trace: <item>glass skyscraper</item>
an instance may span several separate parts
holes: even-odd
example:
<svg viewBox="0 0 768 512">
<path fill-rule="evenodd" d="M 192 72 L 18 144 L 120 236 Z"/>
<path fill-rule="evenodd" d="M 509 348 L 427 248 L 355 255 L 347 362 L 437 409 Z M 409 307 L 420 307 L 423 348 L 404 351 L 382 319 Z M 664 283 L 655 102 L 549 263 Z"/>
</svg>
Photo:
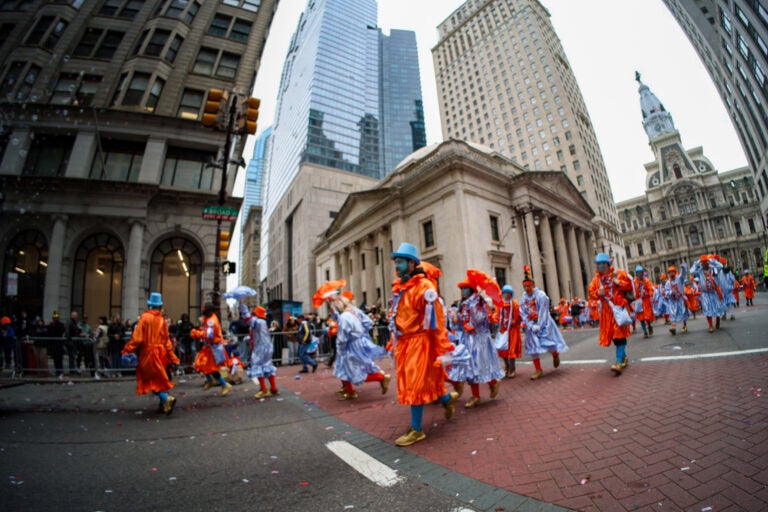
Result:
<svg viewBox="0 0 768 512">
<path fill-rule="evenodd" d="M 265 218 L 269 218 L 297 173 L 302 162 L 308 162 L 376 178 L 382 177 L 411 152 L 426 144 L 415 34 L 409 31 L 395 30 L 387 37 L 377 26 L 377 0 L 309 0 L 292 37 L 282 73 L 273 132 L 272 148 L 266 175 Z"/>
<path fill-rule="evenodd" d="M 272 127 L 270 126 L 264 130 L 257 140 L 254 149 L 252 158 L 248 163 L 243 203 L 241 208 L 244 217 L 246 217 L 251 206 L 263 206 L 263 178 L 267 153 L 267 149 L 271 139 L 272 133 Z"/>
</svg>

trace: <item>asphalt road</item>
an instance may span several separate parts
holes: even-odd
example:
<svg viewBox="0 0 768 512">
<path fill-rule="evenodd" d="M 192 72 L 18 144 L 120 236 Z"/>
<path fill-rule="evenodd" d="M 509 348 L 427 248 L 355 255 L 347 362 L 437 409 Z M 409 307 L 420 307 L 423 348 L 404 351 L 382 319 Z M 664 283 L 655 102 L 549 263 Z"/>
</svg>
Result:
<svg viewBox="0 0 768 512">
<path fill-rule="evenodd" d="M 134 397 L 132 382 L 27 385 L 0 390 L 0 466 L 5 479 L 0 497 L 0 509 L 7 511 L 132 511 L 153 510 L 218 511 L 228 510 L 291 511 L 403 510 L 442 511 L 462 510 L 462 503 L 406 477 L 388 488 L 374 483 L 336 456 L 326 445 L 344 439 L 347 433 L 325 427 L 306 412 L 314 407 L 293 396 L 259 402 L 251 398 L 257 388 L 252 384 L 238 386 L 226 397 L 220 397 L 216 388 L 204 393 L 200 388 L 202 380 L 196 377 L 179 383 L 174 393 L 179 399 L 177 409 L 168 417 L 155 411 L 156 403 L 152 397 Z"/>
</svg>

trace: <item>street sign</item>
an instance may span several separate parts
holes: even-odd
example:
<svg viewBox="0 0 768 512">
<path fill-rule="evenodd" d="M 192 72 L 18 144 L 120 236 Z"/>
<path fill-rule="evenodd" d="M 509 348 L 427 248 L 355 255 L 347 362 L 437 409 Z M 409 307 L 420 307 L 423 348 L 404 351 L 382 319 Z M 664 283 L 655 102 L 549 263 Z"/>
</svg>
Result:
<svg viewBox="0 0 768 512">
<path fill-rule="evenodd" d="M 229 261 L 225 261 L 223 262 L 222 263 L 222 271 L 224 275 L 234 274 L 236 271 L 236 263 L 234 262 Z"/>
<path fill-rule="evenodd" d="M 202 218 L 208 220 L 236 221 L 238 214 L 238 209 L 233 207 L 225 206 L 207 206 L 203 208 L 202 214 Z"/>
</svg>

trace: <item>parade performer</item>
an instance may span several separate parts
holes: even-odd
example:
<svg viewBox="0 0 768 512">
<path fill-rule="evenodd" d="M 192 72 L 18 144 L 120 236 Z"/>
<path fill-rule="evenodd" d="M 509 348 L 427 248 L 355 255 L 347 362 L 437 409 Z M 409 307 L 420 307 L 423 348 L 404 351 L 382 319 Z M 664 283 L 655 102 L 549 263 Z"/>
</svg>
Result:
<svg viewBox="0 0 768 512">
<path fill-rule="evenodd" d="M 139 350 L 138 363 L 136 369 L 136 394 L 141 395 L 151 392 L 160 399 L 160 410 L 166 414 L 171 414 L 177 399 L 167 393 L 174 385 L 170 380 L 166 369 L 169 364 L 176 365 L 180 362 L 174 351 L 167 325 L 161 311 L 163 303 L 161 293 L 153 292 L 147 302 L 148 308 L 140 317 L 136 326 L 133 330 L 130 341 L 122 348 L 122 355 L 126 356 L 130 354 L 135 358 L 134 353 Z"/>
<path fill-rule="evenodd" d="M 250 319 L 250 337 L 252 344 L 252 349 L 250 361 L 247 372 L 249 378 L 258 380 L 260 391 L 253 396 L 258 399 L 269 397 L 280 394 L 276 384 L 276 368 L 272 362 L 274 347 L 268 329 L 266 321 L 266 309 L 260 305 L 253 309 L 253 315 Z M 267 378 L 269 382 L 269 390 L 266 384 Z"/>
<path fill-rule="evenodd" d="M 732 310 L 736 305 L 736 299 L 734 295 L 734 287 L 738 285 L 738 282 L 725 258 L 721 256 L 715 256 L 722 266 L 722 268 L 714 275 L 721 289 L 723 295 L 722 299 L 723 303 L 723 313 L 722 317 L 724 321 L 728 315 L 728 311 L 730 311 L 730 320 L 736 320 Z"/>
<path fill-rule="evenodd" d="M 596 268 L 596 273 L 588 288 L 589 297 L 600 300 L 601 308 L 599 345 L 609 347 L 612 341 L 615 346 L 616 361 L 610 368 L 618 377 L 628 365 L 628 357 L 626 353 L 627 341 L 631 334 L 630 321 L 623 325 L 617 320 L 613 307 L 622 308 L 629 314 L 629 302 L 625 297 L 628 292 L 632 292 L 633 286 L 630 278 L 625 270 L 615 270 L 611 263 L 611 257 L 605 253 L 598 253 L 595 260 Z"/>
<path fill-rule="evenodd" d="M 672 266 L 668 267 L 668 279 L 665 288 L 666 308 L 671 323 L 670 332 L 673 336 L 677 334 L 677 323 L 682 321 L 683 325 L 680 333 L 687 333 L 687 320 L 689 312 L 685 302 L 684 277 L 687 273 L 687 264 L 682 262 L 680 275 L 678 275 L 676 267 Z"/>
<path fill-rule="evenodd" d="M 741 285 L 744 291 L 746 306 L 754 306 L 753 302 L 756 289 L 757 289 L 757 284 L 755 278 L 751 274 L 749 269 L 744 270 L 744 275 L 741 282 Z"/>
<path fill-rule="evenodd" d="M 686 306 L 692 315 L 695 320 L 699 309 L 699 298 L 700 292 L 697 280 L 692 274 L 685 284 L 684 290 Z"/>
<path fill-rule="evenodd" d="M 437 399 L 444 405 L 446 420 L 453 416 L 458 392 L 447 393 L 444 385 L 445 373 L 438 358 L 448 354 L 454 349 L 448 338 L 443 308 L 434 286 L 420 266 L 417 247 L 404 241 L 392 255 L 398 279 L 392 286 L 392 315 L 391 342 L 394 352 L 397 375 L 398 399 L 400 404 L 410 405 L 411 421 L 409 429 L 394 442 L 399 446 L 408 446 L 427 438 L 422 429 L 423 406 Z"/>
<path fill-rule="evenodd" d="M 698 278 L 701 292 L 700 296 L 702 313 L 706 316 L 709 327 L 709 332 L 712 333 L 715 328 L 720 329 L 720 317 L 725 314 L 725 307 L 723 303 L 724 294 L 716 278 L 716 272 L 722 269 L 722 265 L 718 259 L 705 254 L 701 256 L 699 260 L 694 263 L 691 268 L 691 273 Z M 717 323 L 713 326 L 712 319 L 715 318 Z"/>
<path fill-rule="evenodd" d="M 569 350 L 554 320 L 550 314 L 550 301 L 548 296 L 535 286 L 529 266 L 524 266 L 524 275 L 523 286 L 525 291 L 520 306 L 520 312 L 522 321 L 525 325 L 524 345 L 526 354 L 531 356 L 536 370 L 530 379 L 535 380 L 544 376 L 540 361 L 540 355 L 548 352 L 552 354 L 554 368 L 559 367 L 560 361 L 559 353 Z"/>
<path fill-rule="evenodd" d="M 592 299 L 587 299 L 588 318 L 589 324 L 592 328 L 593 327 L 597 326 L 599 321 L 599 316 L 600 312 L 599 305 L 599 301 Z"/>
<path fill-rule="evenodd" d="M 204 345 L 195 358 L 194 369 L 205 376 L 206 381 L 202 390 L 207 390 L 219 383 L 222 387 L 221 396 L 226 396 L 232 387 L 220 374 L 219 369 L 227 364 L 227 355 L 223 345 L 222 331 L 218 317 L 215 313 L 216 307 L 210 303 L 205 303 L 203 310 L 203 315 L 198 319 L 200 327 L 192 330 L 189 335 L 194 339 L 201 339 Z"/>
<path fill-rule="evenodd" d="M 573 319 L 570 313 L 570 304 L 566 300 L 566 299 L 561 297 L 559 303 L 555 309 L 559 313 L 558 320 L 560 325 L 562 329 L 566 329 Z"/>
<path fill-rule="evenodd" d="M 651 301 L 654 315 L 657 318 L 664 317 L 665 321 L 665 325 L 669 324 L 666 306 L 665 288 L 666 284 L 667 276 L 666 274 L 660 274 L 659 283 L 654 288 L 654 293 Z"/>
<path fill-rule="evenodd" d="M 520 307 L 518 301 L 514 299 L 514 289 L 509 285 L 504 285 L 501 289 L 504 301 L 504 304 L 501 310 L 499 322 L 499 337 L 505 337 L 507 348 L 501 348 L 497 345 L 498 356 L 504 361 L 505 367 L 505 377 L 510 379 L 516 377 L 516 359 L 522 358 L 522 340 L 520 329 L 522 322 L 522 318 L 520 314 Z"/>
<path fill-rule="evenodd" d="M 501 301 L 501 291 L 491 277 L 481 271 L 471 269 L 467 270 L 467 278 L 458 284 L 462 295 L 462 301 L 459 308 L 459 317 L 462 324 L 461 344 L 466 346 L 471 356 L 470 372 L 467 378 L 473 397 L 465 403 L 465 408 L 473 408 L 480 404 L 480 384 L 488 383 L 490 391 L 490 397 L 495 398 L 498 394 L 501 380 L 505 375 L 500 366 L 498 356 L 490 330 L 491 310 L 485 299 L 477 293 L 479 288 L 486 290 L 491 289 L 497 301 Z"/>
<path fill-rule="evenodd" d="M 635 315 L 635 319 L 640 322 L 645 338 L 653 335 L 653 326 L 652 324 L 655 320 L 651 300 L 654 292 L 653 285 L 649 279 L 644 274 L 644 270 L 642 266 L 638 265 L 635 269 L 635 276 L 633 281 L 635 300 L 633 304 Z"/>
<path fill-rule="evenodd" d="M 740 291 L 742 287 L 741 282 L 738 276 L 738 271 L 734 275 L 733 294 L 735 302 L 735 307 L 740 309 Z"/>
</svg>

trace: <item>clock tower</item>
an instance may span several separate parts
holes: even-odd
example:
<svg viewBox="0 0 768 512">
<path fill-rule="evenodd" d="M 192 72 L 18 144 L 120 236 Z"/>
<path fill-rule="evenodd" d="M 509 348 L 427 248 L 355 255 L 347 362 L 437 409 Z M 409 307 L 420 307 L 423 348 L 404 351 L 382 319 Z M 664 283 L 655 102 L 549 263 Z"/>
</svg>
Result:
<svg viewBox="0 0 768 512">
<path fill-rule="evenodd" d="M 641 107 L 643 118 L 643 126 L 648 136 L 651 141 L 667 134 L 676 132 L 672 118 L 658 99 L 641 80 L 640 73 L 636 72 L 635 78 L 640 85 L 639 90 Z"/>
</svg>

